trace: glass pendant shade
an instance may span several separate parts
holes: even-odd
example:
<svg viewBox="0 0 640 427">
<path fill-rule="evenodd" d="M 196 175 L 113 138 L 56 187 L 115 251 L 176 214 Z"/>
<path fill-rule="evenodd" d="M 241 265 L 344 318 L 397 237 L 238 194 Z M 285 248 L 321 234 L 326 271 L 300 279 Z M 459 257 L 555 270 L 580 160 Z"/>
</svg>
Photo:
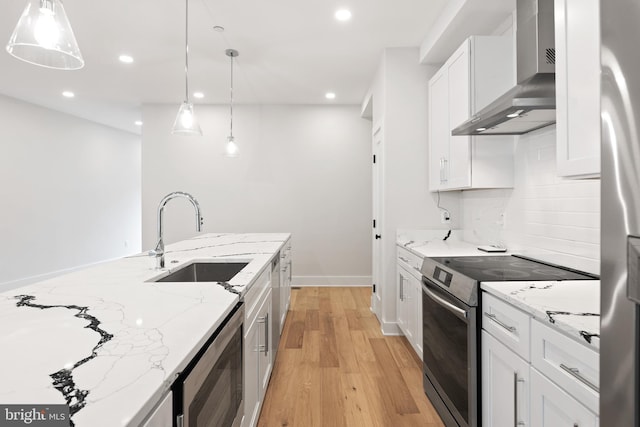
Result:
<svg viewBox="0 0 640 427">
<path fill-rule="evenodd" d="M 235 138 L 231 135 L 227 137 L 227 142 L 225 152 L 225 156 L 230 157 L 237 157 L 239 153 L 239 148 L 237 144 L 235 142 Z"/>
<path fill-rule="evenodd" d="M 193 104 L 186 101 L 181 104 L 171 133 L 179 135 L 197 135 L 202 136 L 202 131 L 195 117 Z"/>
<path fill-rule="evenodd" d="M 60 0 L 29 0 L 18 22 L 6 47 L 7 52 L 18 59 L 33 64 L 49 68 L 68 70 L 76 70 L 84 67 L 84 60 L 80 51 L 63 6 Z"/>
</svg>

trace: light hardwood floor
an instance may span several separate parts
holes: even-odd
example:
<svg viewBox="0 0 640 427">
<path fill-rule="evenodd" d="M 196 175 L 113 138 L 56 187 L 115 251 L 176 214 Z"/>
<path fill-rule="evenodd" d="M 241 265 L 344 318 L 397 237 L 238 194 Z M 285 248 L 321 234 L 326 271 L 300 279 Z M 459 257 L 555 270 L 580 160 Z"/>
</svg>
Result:
<svg viewBox="0 0 640 427">
<path fill-rule="evenodd" d="M 387 427 L 410 426 L 432 427 L 444 426 L 422 390 L 422 364 L 405 338 L 383 336 L 378 321 L 370 310 L 370 288 L 302 288 L 292 290 L 291 305 L 281 339 L 273 372 L 258 423 L 258 427 L 335 427 L 374 426 Z"/>
</svg>

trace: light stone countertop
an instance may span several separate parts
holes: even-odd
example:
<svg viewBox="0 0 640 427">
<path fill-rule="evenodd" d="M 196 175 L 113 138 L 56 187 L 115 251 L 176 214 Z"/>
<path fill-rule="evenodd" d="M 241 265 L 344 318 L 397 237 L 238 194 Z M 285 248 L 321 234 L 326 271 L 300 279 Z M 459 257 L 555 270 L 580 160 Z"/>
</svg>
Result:
<svg viewBox="0 0 640 427">
<path fill-rule="evenodd" d="M 451 230 L 451 234 L 445 241 L 444 238 L 448 235 L 448 230 L 401 230 L 397 231 L 397 237 L 396 241 L 398 246 L 405 248 L 420 257 L 461 256 L 506 255 L 503 253 L 488 253 L 477 249 L 478 245 L 463 241 L 462 236 L 463 234 L 461 230 Z"/>
<path fill-rule="evenodd" d="M 599 351 L 600 315 L 600 280 L 580 280 L 579 281 L 493 282 L 485 282 L 481 283 L 481 289 L 521 309 L 540 321 Z"/>
<path fill-rule="evenodd" d="M 182 371 L 209 337 L 238 303 L 241 297 L 286 242 L 290 234 L 207 234 L 166 246 L 166 266 L 173 271 L 189 261 L 219 259 L 249 261 L 248 265 L 227 284 L 209 283 L 159 283 L 147 282 L 162 273 L 155 269 L 155 258 L 142 254 L 109 262 L 27 286 L 0 293 L 0 385 L 0 401 L 4 404 L 60 404 L 69 403 L 75 427 L 93 427 L 138 426 L 168 390 L 178 373 Z M 58 378 L 58 388 L 54 387 L 53 374 Z M 60 384 L 61 379 L 67 385 L 63 388 Z"/>
<path fill-rule="evenodd" d="M 581 281 L 526 281 L 504 282 L 481 282 L 481 289 L 517 307 L 541 321 L 581 342 L 599 351 L 600 307 L 600 280 L 583 280 Z M 397 234 L 397 245 L 405 248 L 421 258 L 430 257 L 455 256 L 509 255 L 509 253 L 487 253 L 477 249 L 478 245 L 462 241 L 463 230 L 452 230 L 451 236 L 445 241 L 443 239 L 448 230 L 416 230 L 400 229 Z"/>
</svg>

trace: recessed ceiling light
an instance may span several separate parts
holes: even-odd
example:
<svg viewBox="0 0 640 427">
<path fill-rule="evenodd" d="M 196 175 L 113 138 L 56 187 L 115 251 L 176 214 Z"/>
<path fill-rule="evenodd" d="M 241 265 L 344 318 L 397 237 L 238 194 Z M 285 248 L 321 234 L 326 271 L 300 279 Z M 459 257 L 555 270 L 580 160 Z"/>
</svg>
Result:
<svg viewBox="0 0 640 427">
<path fill-rule="evenodd" d="M 133 123 L 137 126 L 142 126 L 143 124 L 144 123 L 140 120 L 138 120 Z"/>
<path fill-rule="evenodd" d="M 63 91 L 62 94 L 64 97 L 68 98 L 72 98 L 76 95 L 73 92 L 69 91 Z"/>
<path fill-rule="evenodd" d="M 201 92 L 194 92 L 193 94 L 194 98 L 200 99 L 204 98 L 204 94 Z"/>
<path fill-rule="evenodd" d="M 213 27 L 214 31 L 219 32 L 221 33 L 225 31 L 225 28 L 222 26 L 217 25 Z"/>
<path fill-rule="evenodd" d="M 133 57 L 132 57 L 128 55 L 121 55 L 120 54 L 119 59 L 121 62 L 129 64 L 129 63 L 133 63 L 134 61 Z"/>
<path fill-rule="evenodd" d="M 335 18 L 340 21 L 347 21 L 351 19 L 352 15 L 352 14 L 349 10 L 345 9 L 341 9 L 335 12 Z"/>
<path fill-rule="evenodd" d="M 487 130 L 487 128 L 483 127 L 479 127 L 481 128 L 477 128 L 476 131 L 481 132 Z"/>
<path fill-rule="evenodd" d="M 325 94 L 325 97 L 328 99 L 334 99 L 336 98 L 336 94 L 332 92 L 329 92 Z"/>
</svg>

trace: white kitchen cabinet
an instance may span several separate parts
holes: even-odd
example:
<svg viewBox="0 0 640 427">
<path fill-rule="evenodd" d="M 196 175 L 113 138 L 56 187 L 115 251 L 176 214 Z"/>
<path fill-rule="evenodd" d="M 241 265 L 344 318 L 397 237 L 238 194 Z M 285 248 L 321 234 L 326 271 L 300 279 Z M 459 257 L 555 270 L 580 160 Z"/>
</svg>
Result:
<svg viewBox="0 0 640 427">
<path fill-rule="evenodd" d="M 513 40 L 509 37 L 485 36 L 473 36 L 466 40 L 445 63 L 429 82 L 429 186 L 431 191 L 437 191 L 482 188 L 508 188 L 513 186 L 513 162 L 514 138 L 510 136 L 451 136 L 451 130 L 470 118 L 475 113 L 506 91 L 514 84 L 513 71 Z"/>
<path fill-rule="evenodd" d="M 530 361 L 530 328 L 531 319 L 528 314 L 497 298 L 484 292 L 482 299 L 482 328 L 495 337 L 508 348 L 528 362 Z"/>
<path fill-rule="evenodd" d="M 269 290 L 265 299 L 260 309 L 255 323 L 258 330 L 257 352 L 258 354 L 258 368 L 260 384 L 259 385 L 260 400 L 263 400 L 265 394 L 267 389 L 272 370 L 273 362 L 271 341 L 273 336 L 272 323 L 270 320 L 273 314 L 271 300 L 271 290 Z"/>
<path fill-rule="evenodd" d="M 559 332 L 534 319 L 532 323 L 531 344 L 531 363 L 538 371 L 550 378 L 580 402 L 597 414 L 599 413 L 599 354 L 592 349 L 567 337 Z"/>
<path fill-rule="evenodd" d="M 531 425 L 538 427 L 556 427 L 560 426 L 577 427 L 596 427 L 598 423 L 596 415 L 590 411 L 567 393 L 534 368 L 531 368 Z"/>
<path fill-rule="evenodd" d="M 410 325 L 412 323 L 411 318 L 415 316 L 415 311 L 411 303 L 410 305 L 412 289 L 411 276 L 403 266 L 398 266 L 398 296 L 397 301 L 398 325 L 407 339 L 411 342 L 415 339 L 413 330 Z"/>
<path fill-rule="evenodd" d="M 556 87 L 557 171 L 560 176 L 576 178 L 597 177 L 600 173 L 600 45 L 599 0 L 555 0 Z"/>
<path fill-rule="evenodd" d="M 597 425 L 597 416 L 599 409 L 599 394 L 597 390 L 599 374 L 599 355 L 592 348 L 565 335 L 505 301 L 483 291 L 482 296 L 483 315 L 481 336 L 482 394 L 483 425 L 497 426 L 518 425 L 541 427 L 574 426 L 584 427 Z"/>
<path fill-rule="evenodd" d="M 253 325 L 253 327 L 249 328 L 245 334 L 244 338 L 245 342 L 244 345 L 245 352 L 244 357 L 244 416 L 242 422 L 242 427 L 247 427 L 256 425 L 258 419 L 260 407 L 260 398 L 259 394 L 260 386 L 259 363 L 258 361 L 259 325 Z"/>
<path fill-rule="evenodd" d="M 280 264 L 281 272 L 280 285 L 281 283 L 280 292 L 280 309 L 281 313 L 280 324 L 280 330 L 278 333 L 282 332 L 290 303 L 292 270 L 291 251 L 291 240 L 289 239 L 285 244 L 280 256 L 281 256 Z"/>
<path fill-rule="evenodd" d="M 272 368 L 272 350 L 270 344 L 273 332 L 270 320 L 272 315 L 270 270 L 266 270 L 260 276 L 245 295 L 244 352 L 244 415 L 242 421 L 242 427 L 254 427 L 257 423 L 267 386 L 269 381 Z"/>
<path fill-rule="evenodd" d="M 399 327 L 418 355 L 422 359 L 423 355 L 422 330 L 422 299 L 421 274 L 419 271 L 422 261 L 420 257 L 416 256 L 405 249 L 398 247 L 397 278 L 397 295 L 396 299 L 397 315 L 397 322 Z"/>
<path fill-rule="evenodd" d="M 173 427 L 173 395 L 171 391 L 161 400 L 160 404 L 154 409 L 154 410 L 146 421 L 142 425 L 142 427 Z"/>
<path fill-rule="evenodd" d="M 481 336 L 482 353 L 481 357 L 482 363 L 482 424 L 486 426 L 499 427 L 512 427 L 516 425 L 529 426 L 529 379 L 530 367 L 529 363 L 510 350 L 487 332 L 483 330 Z"/>
</svg>

